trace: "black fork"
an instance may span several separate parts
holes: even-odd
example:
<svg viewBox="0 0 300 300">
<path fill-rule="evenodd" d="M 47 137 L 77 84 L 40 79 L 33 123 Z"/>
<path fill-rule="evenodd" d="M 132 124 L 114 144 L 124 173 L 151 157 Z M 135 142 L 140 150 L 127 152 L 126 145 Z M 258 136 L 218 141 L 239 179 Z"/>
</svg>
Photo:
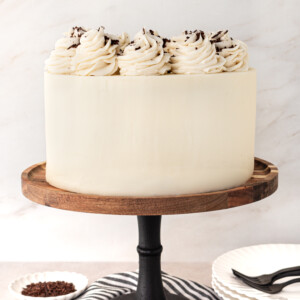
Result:
<svg viewBox="0 0 300 300">
<path fill-rule="evenodd" d="M 282 291 L 286 286 L 296 283 L 300 283 L 300 278 L 296 278 L 283 283 L 270 285 L 258 285 L 248 281 L 241 278 L 242 281 L 246 284 L 253 288 L 268 294 L 276 294 Z"/>
<path fill-rule="evenodd" d="M 251 277 L 243 274 L 233 269 L 232 270 L 234 275 L 241 279 L 246 280 L 247 282 L 262 286 L 269 285 L 282 278 L 296 276 L 300 276 L 300 265 L 296 267 L 286 268 L 275 272 L 270 274 L 267 274 L 259 276 Z"/>
</svg>

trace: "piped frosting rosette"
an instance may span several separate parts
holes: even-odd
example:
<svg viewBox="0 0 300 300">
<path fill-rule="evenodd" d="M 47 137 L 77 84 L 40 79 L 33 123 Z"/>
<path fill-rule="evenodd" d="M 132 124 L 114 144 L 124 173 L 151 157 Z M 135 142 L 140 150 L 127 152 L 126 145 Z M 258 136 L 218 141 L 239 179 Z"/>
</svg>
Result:
<svg viewBox="0 0 300 300">
<path fill-rule="evenodd" d="M 217 53 L 215 45 L 210 42 L 209 36 L 199 29 L 194 31 L 187 31 L 183 32 L 181 36 L 173 37 L 167 45 L 167 49 L 171 56 L 171 60 L 172 72 L 178 74 L 188 74 L 211 73 L 217 73 L 221 72 L 225 70 L 224 63 L 225 65 L 225 59 Z"/>
<path fill-rule="evenodd" d="M 118 61 L 121 75 L 161 75 L 165 74 L 171 70 L 171 67 L 169 63 L 170 58 L 170 54 L 165 52 L 164 49 L 166 43 L 166 39 L 161 38 L 156 31 L 151 30 L 147 31 L 144 29 L 137 33 L 134 39 L 124 50 L 123 54 L 118 57 Z"/>
<path fill-rule="evenodd" d="M 80 40 L 80 44 L 76 50 L 76 54 L 73 59 L 72 62 L 74 69 L 74 74 L 77 75 L 89 76 L 94 75 L 98 76 L 101 75 L 112 75 L 116 73 L 118 69 L 117 58 L 117 53 L 128 44 L 129 40 L 128 35 L 124 34 L 119 38 L 114 36 L 106 35 L 102 26 L 98 30 L 94 29 L 89 30 L 82 36 Z"/>
<path fill-rule="evenodd" d="M 119 36 L 105 33 L 103 28 L 87 30 L 81 27 L 73 27 L 71 31 L 66 34 L 56 42 L 55 47 L 46 61 L 45 69 L 48 73 L 86 76 L 129 75 L 163 75 L 168 73 L 181 74 L 194 74 L 247 71 L 249 66 L 248 50 L 246 44 L 229 36 L 227 30 L 214 33 L 206 33 L 200 30 L 186 31 L 170 40 L 159 36 L 156 31 L 143 29 L 135 35 L 134 41 L 130 42 L 128 34 L 124 33 Z"/>
<path fill-rule="evenodd" d="M 249 67 L 248 49 L 246 44 L 239 40 L 235 40 L 228 35 L 228 30 L 224 31 L 219 31 L 216 33 L 210 33 L 210 39 L 211 43 L 215 44 L 216 50 L 218 54 L 226 59 L 224 66 L 225 67 L 225 71 L 229 72 L 240 71 L 248 71 Z"/>
<path fill-rule="evenodd" d="M 76 53 L 76 49 L 79 45 L 81 36 L 87 31 L 81 27 L 73 27 L 70 31 L 64 34 L 64 37 L 58 40 L 55 45 L 55 49 L 51 52 L 50 57 L 46 60 L 45 64 L 45 68 L 49 73 L 60 74 L 68 74 L 72 73 L 71 64 L 72 59 Z"/>
</svg>

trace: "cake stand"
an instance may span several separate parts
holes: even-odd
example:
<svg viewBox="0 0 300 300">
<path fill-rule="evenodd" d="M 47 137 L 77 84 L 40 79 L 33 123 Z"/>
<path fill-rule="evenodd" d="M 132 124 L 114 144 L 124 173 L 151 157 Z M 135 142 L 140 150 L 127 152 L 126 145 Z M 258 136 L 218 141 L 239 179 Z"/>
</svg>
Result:
<svg viewBox="0 0 300 300">
<path fill-rule="evenodd" d="M 161 215 L 181 214 L 205 212 L 230 208 L 252 203 L 262 199 L 270 195 L 276 191 L 278 184 L 278 169 L 272 164 L 261 159 L 256 158 L 254 171 L 252 177 L 244 185 L 231 189 L 207 193 L 169 196 L 141 197 L 113 196 L 101 196 L 75 193 L 53 187 L 46 182 L 45 177 L 45 172 L 46 164 L 42 163 L 31 166 L 22 173 L 22 190 L 24 195 L 29 199 L 37 203 L 51 207 L 61 209 L 82 212 L 104 214 L 127 215 L 138 215 L 139 239 L 139 244 L 137 248 L 139 255 L 139 275 L 137 291 L 133 293 L 121 296 L 117 299 L 124 300 L 179 300 L 187 299 L 180 296 L 171 294 L 163 290 L 161 274 L 161 256 L 162 248 L 160 240 Z"/>
</svg>

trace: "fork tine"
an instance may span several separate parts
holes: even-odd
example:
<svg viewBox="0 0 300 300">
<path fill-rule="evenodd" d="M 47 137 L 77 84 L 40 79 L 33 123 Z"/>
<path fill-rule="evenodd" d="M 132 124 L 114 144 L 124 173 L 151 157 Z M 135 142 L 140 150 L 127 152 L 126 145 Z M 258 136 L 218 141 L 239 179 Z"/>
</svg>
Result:
<svg viewBox="0 0 300 300">
<path fill-rule="evenodd" d="M 238 277 L 240 278 L 251 279 L 255 279 L 253 278 L 248 276 L 241 273 L 234 269 L 232 269 L 233 274 Z"/>
</svg>

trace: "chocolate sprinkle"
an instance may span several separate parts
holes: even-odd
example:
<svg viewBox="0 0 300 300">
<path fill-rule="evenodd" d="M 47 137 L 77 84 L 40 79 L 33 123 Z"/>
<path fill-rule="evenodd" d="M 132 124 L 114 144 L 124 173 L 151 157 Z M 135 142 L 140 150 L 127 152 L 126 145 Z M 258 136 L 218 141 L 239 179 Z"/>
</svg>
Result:
<svg viewBox="0 0 300 300">
<path fill-rule="evenodd" d="M 163 40 L 163 43 L 162 47 L 165 48 L 167 43 L 171 41 L 170 40 L 166 38 L 161 39 Z"/>
<path fill-rule="evenodd" d="M 26 286 L 22 291 L 22 295 L 26 296 L 39 297 L 51 297 L 65 295 L 69 294 L 76 291 L 75 287 L 73 283 L 69 283 L 62 281 L 58 281 L 54 282 L 43 282 L 33 283 Z"/>
<path fill-rule="evenodd" d="M 116 40 L 112 39 L 111 41 L 111 45 L 118 45 L 119 44 L 119 40 Z"/>
<path fill-rule="evenodd" d="M 77 44 L 73 44 L 66 49 L 68 50 L 72 48 L 76 48 L 81 44 L 79 43 Z"/>
<path fill-rule="evenodd" d="M 153 30 L 150 29 L 149 31 L 151 35 L 155 35 Z"/>
<path fill-rule="evenodd" d="M 201 36 L 203 40 L 205 39 L 205 35 L 204 31 L 200 31 Z"/>
<path fill-rule="evenodd" d="M 76 30 L 78 32 L 78 36 L 79 38 L 87 31 L 82 27 L 80 27 L 76 26 L 72 28 L 72 32 L 70 36 L 70 37 L 74 37 L 75 33 Z"/>
<path fill-rule="evenodd" d="M 210 38 L 213 39 L 219 36 L 222 32 L 223 31 L 218 31 L 215 35 Z"/>
<path fill-rule="evenodd" d="M 214 40 L 211 40 L 212 45 L 214 43 L 216 43 L 221 42 L 221 38 L 220 37 Z"/>
<path fill-rule="evenodd" d="M 135 48 L 135 50 L 137 50 L 141 49 L 140 45 L 139 47 Z"/>
</svg>

